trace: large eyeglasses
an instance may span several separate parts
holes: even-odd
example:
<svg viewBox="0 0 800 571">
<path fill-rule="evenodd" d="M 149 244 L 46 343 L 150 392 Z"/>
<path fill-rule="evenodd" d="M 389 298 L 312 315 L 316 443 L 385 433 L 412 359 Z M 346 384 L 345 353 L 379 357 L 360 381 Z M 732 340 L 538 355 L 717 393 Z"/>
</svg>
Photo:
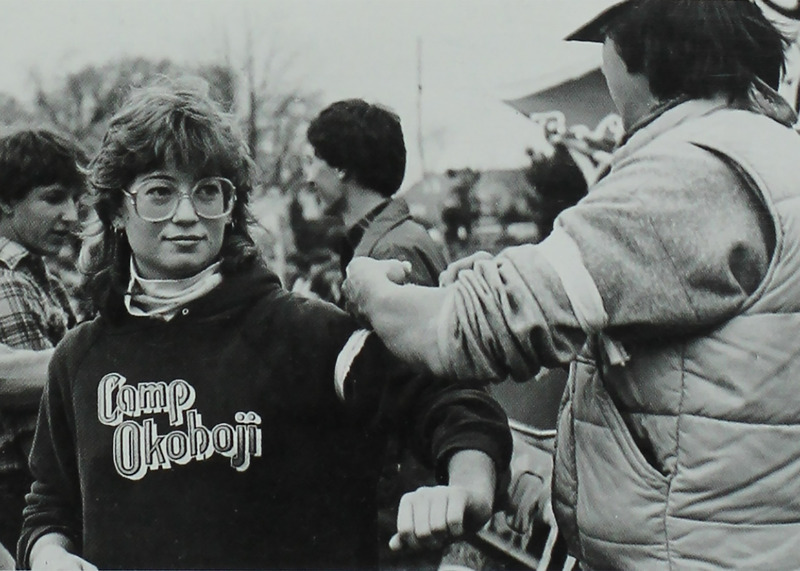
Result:
<svg viewBox="0 0 800 571">
<path fill-rule="evenodd" d="M 205 219 L 218 219 L 226 216 L 231 213 L 235 202 L 235 186 L 230 180 L 220 177 L 204 178 L 197 182 L 191 190 L 187 192 L 180 189 L 178 185 L 172 181 L 159 179 L 147 180 L 141 182 L 125 192 L 131 198 L 137 215 L 144 220 L 150 222 L 160 222 L 170 219 L 175 215 L 181 198 L 185 196 L 189 199 L 197 215 Z"/>
</svg>

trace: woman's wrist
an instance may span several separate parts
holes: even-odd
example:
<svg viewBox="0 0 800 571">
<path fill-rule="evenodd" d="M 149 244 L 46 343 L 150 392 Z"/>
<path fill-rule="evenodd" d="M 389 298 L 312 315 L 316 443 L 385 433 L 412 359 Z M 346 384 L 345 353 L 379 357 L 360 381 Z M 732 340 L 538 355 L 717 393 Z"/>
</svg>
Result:
<svg viewBox="0 0 800 571">
<path fill-rule="evenodd" d="M 496 485 L 496 471 L 494 463 L 489 455 L 479 450 L 460 450 L 451 457 L 448 467 L 449 485 L 461 487 L 469 491 L 470 501 L 470 514 L 482 523 L 492 515 Z"/>
<path fill-rule="evenodd" d="M 71 552 L 73 547 L 71 542 L 65 535 L 55 532 L 51 532 L 41 536 L 36 540 L 31 548 L 29 558 L 30 568 L 37 568 L 36 561 L 39 559 L 47 559 L 49 554 L 59 551 Z"/>
</svg>

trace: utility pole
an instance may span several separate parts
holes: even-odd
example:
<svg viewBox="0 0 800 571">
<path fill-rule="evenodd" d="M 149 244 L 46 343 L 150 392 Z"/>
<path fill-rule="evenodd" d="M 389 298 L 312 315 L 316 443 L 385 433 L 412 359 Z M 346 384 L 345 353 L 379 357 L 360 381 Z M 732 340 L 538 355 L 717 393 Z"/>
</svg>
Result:
<svg viewBox="0 0 800 571">
<path fill-rule="evenodd" d="M 417 140 L 421 169 L 423 177 L 427 174 L 423 142 L 423 125 L 422 102 L 423 91 L 422 78 L 422 38 L 418 35 L 416 44 L 417 60 Z"/>
<path fill-rule="evenodd" d="M 251 23 L 247 22 L 245 32 L 245 73 L 247 80 L 247 115 L 246 120 L 247 142 L 251 155 L 254 159 L 257 157 L 259 138 L 258 134 L 257 113 L 258 102 L 256 93 L 255 62 Z"/>
</svg>

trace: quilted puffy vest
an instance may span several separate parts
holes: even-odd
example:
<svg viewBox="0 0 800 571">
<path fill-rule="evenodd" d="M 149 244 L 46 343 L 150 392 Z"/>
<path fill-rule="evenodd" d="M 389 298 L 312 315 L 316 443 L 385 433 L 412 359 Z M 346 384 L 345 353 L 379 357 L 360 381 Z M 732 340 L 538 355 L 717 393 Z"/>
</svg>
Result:
<svg viewBox="0 0 800 571">
<path fill-rule="evenodd" d="M 696 144 L 722 157 L 759 191 L 775 223 L 776 245 L 767 276 L 737 316 L 714 330 L 694 337 L 645 346 L 625 345 L 630 358 L 624 366 L 612 366 L 600 353 L 596 339 L 590 341 L 572 367 L 559 421 L 553 496 L 554 511 L 572 552 L 587 568 L 612 569 L 800 569 L 800 136 L 768 118 L 746 111 L 724 110 L 674 128 L 649 144 Z"/>
</svg>

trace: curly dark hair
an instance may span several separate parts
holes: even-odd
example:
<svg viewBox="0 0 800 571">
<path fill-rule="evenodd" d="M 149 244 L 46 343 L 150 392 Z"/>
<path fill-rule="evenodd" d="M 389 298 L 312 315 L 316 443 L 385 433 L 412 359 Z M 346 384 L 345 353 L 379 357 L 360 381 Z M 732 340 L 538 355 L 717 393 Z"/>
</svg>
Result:
<svg viewBox="0 0 800 571">
<path fill-rule="evenodd" d="M 61 184 L 69 188 L 81 191 L 85 188 L 86 178 L 83 169 L 87 162 L 87 155 L 78 143 L 67 136 L 46 127 L 16 128 L 0 137 L 0 201 L 10 205 L 25 198 L 34 188 L 56 184 Z"/>
<path fill-rule="evenodd" d="M 398 190 L 404 177 L 406 162 L 406 150 L 400 120 L 396 114 L 383 107 L 358 99 L 350 99 L 333 103 L 323 110 L 311 123 L 307 132 L 307 137 L 317 156 L 334 168 L 341 169 L 361 185 L 388 198 Z"/>
<path fill-rule="evenodd" d="M 112 284 L 127 280 L 131 251 L 124 234 L 114 233 L 113 222 L 122 209 L 125 191 L 136 177 L 171 164 L 180 169 L 190 170 L 200 176 L 222 176 L 232 181 L 236 188 L 236 201 L 231 215 L 233 223 L 226 227 L 221 253 L 223 274 L 234 271 L 252 263 L 258 256 L 254 242 L 247 229 L 251 218 L 247 207 L 254 182 L 255 165 L 249 155 L 245 141 L 232 119 L 209 97 L 207 83 L 197 78 L 184 78 L 172 81 L 163 79 L 133 92 L 122 107 L 111 120 L 98 152 L 89 164 L 89 180 L 92 190 L 93 205 L 98 219 L 94 228 L 88 228 L 81 259 L 82 269 L 95 279 L 109 273 Z M 101 295 L 109 280 L 101 280 L 92 293 Z"/>
<path fill-rule="evenodd" d="M 786 63 L 784 53 L 789 41 L 752 0 L 631 0 L 606 25 L 603 31 L 614 43 L 629 72 L 643 74 L 648 80 L 652 94 L 663 101 L 679 97 L 702 98 L 723 95 L 732 101 L 744 97 L 753 83 L 761 80 L 776 90 Z"/>
</svg>

